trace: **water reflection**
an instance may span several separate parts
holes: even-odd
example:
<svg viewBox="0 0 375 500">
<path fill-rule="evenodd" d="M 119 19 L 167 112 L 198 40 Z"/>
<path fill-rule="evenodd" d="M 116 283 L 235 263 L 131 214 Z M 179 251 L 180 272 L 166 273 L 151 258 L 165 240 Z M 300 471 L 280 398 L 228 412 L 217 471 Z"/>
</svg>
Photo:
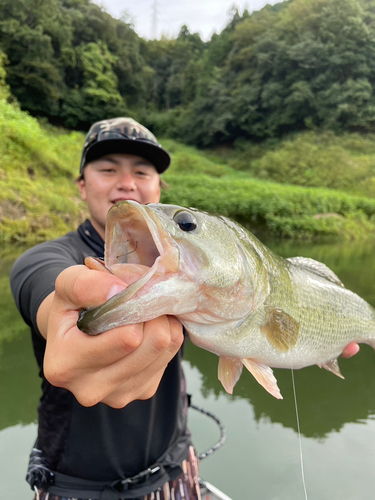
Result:
<svg viewBox="0 0 375 500">
<path fill-rule="evenodd" d="M 300 256 L 313 258 L 324 263 L 336 273 L 347 288 L 358 294 L 366 300 L 375 307 L 375 264 L 374 253 L 375 241 L 371 239 L 365 241 L 345 242 L 330 244 L 323 244 L 274 240 L 267 238 L 263 238 L 263 242 L 276 253 L 284 257 Z"/>
<path fill-rule="evenodd" d="M 20 248 L 7 247 L 3 248 L 0 247 L 0 357 L 1 355 L 2 345 L 4 341 L 14 338 L 23 331 L 28 331 L 14 304 L 11 294 L 9 282 L 9 276 L 12 265 L 16 257 L 24 250 Z"/>
<path fill-rule="evenodd" d="M 346 422 L 362 422 L 375 413 L 375 400 L 374 351 L 369 346 L 363 345 L 359 354 L 350 360 L 340 360 L 341 371 L 345 377 L 344 381 L 330 373 L 317 367 L 309 367 L 294 372 L 300 418 L 303 423 L 301 431 L 306 437 L 323 438 L 333 431 L 339 431 Z M 263 242 L 276 253 L 285 257 L 300 256 L 309 257 L 323 262 L 335 272 L 347 287 L 357 293 L 371 304 L 375 306 L 375 260 L 373 256 L 374 241 L 348 242 L 337 244 L 315 244 L 299 242 L 271 240 L 263 238 Z M 233 398 L 244 398 L 253 405 L 256 421 L 267 419 L 297 430 L 291 374 L 289 370 L 274 369 L 284 399 L 279 401 L 270 396 L 245 369 L 235 388 Z M 218 357 L 189 344 L 185 358 L 202 373 L 202 389 L 204 396 L 226 394 L 217 377 Z"/>
<path fill-rule="evenodd" d="M 19 424 L 25 425 L 36 421 L 36 407 L 40 392 L 40 384 L 37 375 L 37 366 L 32 351 L 30 336 L 27 329 L 23 334 L 9 341 L 5 341 L 1 343 L 0 368 L 0 430 L 9 427 Z"/>
<path fill-rule="evenodd" d="M 1 497 L 10 500 L 28 499 L 32 497 L 30 489 L 24 479 L 30 450 L 36 437 L 36 428 L 37 408 L 40 392 L 40 384 L 36 362 L 33 355 L 29 330 L 24 323 L 15 306 L 10 292 L 9 277 L 11 266 L 14 260 L 23 250 L 12 247 L 0 250 L 0 489 Z"/>
<path fill-rule="evenodd" d="M 11 295 L 9 283 L 9 274 L 14 258 L 15 251 L 7 249 L 1 253 L 0 268 L 0 430 L 9 427 L 19 424 L 28 424 L 36 420 L 36 407 L 40 391 L 40 386 L 37 375 L 37 365 L 32 352 L 31 339 L 28 327 L 24 323 L 16 308 Z"/>
<path fill-rule="evenodd" d="M 375 400 L 374 355 L 373 350 L 367 346 L 363 346 L 360 354 L 349 360 L 343 360 L 339 363 L 347 380 L 341 380 L 330 373 L 317 367 L 309 367 L 294 372 L 299 413 L 301 424 L 301 432 L 305 437 L 323 438 L 333 431 L 339 431 L 347 422 L 362 422 L 375 413 Z M 191 344 L 187 347 L 185 359 L 202 374 L 202 386 L 201 390 L 204 397 L 226 395 L 230 400 L 245 399 L 253 406 L 255 419 L 259 421 L 268 421 L 280 423 L 285 427 L 297 430 L 294 399 L 292 386 L 291 371 L 287 370 L 275 369 L 274 372 L 284 399 L 280 401 L 269 395 L 245 369 L 235 388 L 233 396 L 227 395 L 217 377 L 217 369 L 218 357 Z"/>
<path fill-rule="evenodd" d="M 202 475 L 221 488 L 235 500 L 253 498 L 265 500 L 295 500 L 303 498 L 301 483 L 296 418 L 290 370 L 274 370 L 284 399 L 276 400 L 263 389 L 245 369 L 231 397 L 225 392 L 217 378 L 218 357 L 188 343 L 185 356 L 189 390 L 193 393 L 195 403 L 215 413 L 227 426 L 228 440 L 223 449 L 202 464 Z M 346 380 L 339 379 L 332 374 L 315 367 L 304 368 L 295 372 L 296 389 L 310 498 L 328 499 L 335 498 L 362 500 L 369 499 L 375 486 L 372 469 L 375 441 L 375 398 L 374 351 L 367 346 L 363 346 L 360 353 L 352 359 L 340 361 L 341 370 Z M 8 278 L 15 252 L 13 248 L 0 254 L 0 431 L 0 492 L 9 500 L 28 498 L 24 477 L 27 458 L 35 433 L 36 409 L 41 389 L 28 330 L 17 312 L 10 294 Z M 327 264 L 341 278 L 345 285 L 375 306 L 375 261 L 373 257 L 373 243 L 310 244 L 269 240 L 262 240 L 278 254 L 288 257 L 300 255 L 317 259 Z M 189 416 L 195 442 L 200 451 L 216 441 L 217 430 L 209 421 L 208 428 L 200 417 L 193 414 Z"/>
</svg>

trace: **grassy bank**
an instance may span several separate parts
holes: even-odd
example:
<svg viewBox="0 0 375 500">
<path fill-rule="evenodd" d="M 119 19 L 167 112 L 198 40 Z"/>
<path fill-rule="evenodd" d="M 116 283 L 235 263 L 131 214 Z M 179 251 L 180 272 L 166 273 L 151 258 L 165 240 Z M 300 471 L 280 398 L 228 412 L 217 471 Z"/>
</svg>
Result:
<svg viewBox="0 0 375 500">
<path fill-rule="evenodd" d="M 216 155 L 211 152 L 202 152 L 167 139 L 161 142 L 172 154 L 172 165 L 164 177 L 172 188 L 162 194 L 162 202 L 195 207 L 239 220 L 251 228 L 264 230 L 279 236 L 297 238 L 361 238 L 375 233 L 375 201 L 365 196 L 356 196 L 334 189 L 321 189 L 270 182 L 271 166 L 275 162 L 280 181 L 308 185 L 300 180 L 308 172 L 295 165 L 302 150 L 310 151 L 300 162 L 311 162 L 311 150 L 315 148 L 316 159 L 325 148 L 312 144 L 318 136 L 302 136 L 280 143 L 263 146 L 243 145 L 235 153 Z M 33 243 L 55 237 L 75 228 L 86 215 L 85 206 L 80 200 L 75 183 L 84 136 L 76 132 L 68 133 L 40 123 L 16 107 L 0 100 L 0 131 L 2 138 L 0 145 L 0 241 Z M 354 168 L 350 179 L 350 166 L 355 155 L 367 164 L 366 177 L 362 168 L 363 185 L 368 189 L 372 181 L 372 157 L 375 147 L 372 138 L 362 139 L 353 135 L 351 143 L 346 136 L 347 152 L 345 157 L 347 190 L 359 189 L 358 168 Z M 322 177 L 330 172 L 326 162 L 324 169 L 319 161 L 309 168 L 320 168 Z M 333 148 L 346 149 L 336 143 L 339 138 L 327 136 Z M 339 167 L 334 162 L 330 170 Z M 292 174 L 291 164 L 298 174 Z M 366 150 L 368 158 L 364 160 Z"/>
<path fill-rule="evenodd" d="M 165 176 L 172 188 L 163 195 L 163 202 L 191 206 L 233 218 L 254 230 L 266 230 L 270 233 L 282 237 L 312 239 L 318 238 L 341 239 L 353 239 L 366 237 L 375 234 L 375 201 L 368 198 L 352 196 L 330 190 L 294 187 L 286 186 L 254 179 L 239 179 L 223 177 L 219 180 L 202 175 L 191 176 L 191 175 L 177 177 Z"/>
<path fill-rule="evenodd" d="M 279 141 L 266 141 L 261 144 L 253 144 L 239 141 L 235 151 L 231 153 L 228 162 L 235 169 L 257 178 L 284 184 L 289 184 L 310 187 L 322 187 L 333 189 L 360 196 L 375 197 L 375 135 L 371 134 L 363 135 L 356 133 L 345 133 L 338 136 L 329 131 L 310 131 L 296 134 Z"/>
<path fill-rule="evenodd" d="M 82 145 L 82 135 L 77 133 L 62 133 L 48 126 L 44 128 L 33 118 L 19 109 L 0 100 L 0 132 L 2 139 L 0 143 L 0 241 L 20 241 L 35 242 L 54 237 L 76 227 L 77 223 L 84 217 L 85 209 L 81 203 L 73 181 L 77 173 L 77 165 Z"/>
</svg>

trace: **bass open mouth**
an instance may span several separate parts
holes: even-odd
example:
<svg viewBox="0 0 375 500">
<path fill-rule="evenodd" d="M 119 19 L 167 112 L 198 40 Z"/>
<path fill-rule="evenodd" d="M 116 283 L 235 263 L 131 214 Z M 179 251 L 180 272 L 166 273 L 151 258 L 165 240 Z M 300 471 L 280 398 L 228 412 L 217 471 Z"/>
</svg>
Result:
<svg viewBox="0 0 375 500">
<path fill-rule="evenodd" d="M 84 332 L 94 335 L 123 324 L 121 305 L 127 302 L 140 290 L 151 286 L 153 282 L 150 278 L 162 279 L 168 275 L 178 272 L 180 257 L 178 248 L 153 211 L 145 206 L 131 200 L 120 202 L 109 210 L 107 218 L 105 238 L 105 265 L 106 269 L 121 279 L 128 285 L 126 289 L 113 297 L 97 308 L 81 311 L 77 325 Z M 118 310 L 119 314 L 114 314 L 113 310 Z"/>
<path fill-rule="evenodd" d="M 179 264 L 179 250 L 153 211 L 138 203 L 130 200 L 121 202 L 110 209 L 107 217 L 105 239 L 105 266 L 114 274 L 121 278 L 121 270 L 124 265 L 139 265 L 151 268 L 157 265 L 159 272 L 164 269 L 171 272 L 177 272 Z"/>
</svg>

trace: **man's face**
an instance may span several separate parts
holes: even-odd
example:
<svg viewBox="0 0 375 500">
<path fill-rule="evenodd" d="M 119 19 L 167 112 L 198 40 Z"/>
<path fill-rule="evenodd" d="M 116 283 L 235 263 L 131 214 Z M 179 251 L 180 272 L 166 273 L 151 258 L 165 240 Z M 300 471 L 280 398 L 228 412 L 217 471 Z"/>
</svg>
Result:
<svg viewBox="0 0 375 500">
<path fill-rule="evenodd" d="M 123 154 L 111 154 L 103 157 L 86 165 L 84 169 L 84 179 L 77 181 L 82 200 L 86 201 L 91 217 L 91 222 L 100 235 L 104 240 L 104 231 L 107 212 L 114 204 L 122 200 L 133 200 L 142 204 L 153 203 L 158 203 L 160 198 L 160 178 L 153 164 L 139 156 Z"/>
</svg>

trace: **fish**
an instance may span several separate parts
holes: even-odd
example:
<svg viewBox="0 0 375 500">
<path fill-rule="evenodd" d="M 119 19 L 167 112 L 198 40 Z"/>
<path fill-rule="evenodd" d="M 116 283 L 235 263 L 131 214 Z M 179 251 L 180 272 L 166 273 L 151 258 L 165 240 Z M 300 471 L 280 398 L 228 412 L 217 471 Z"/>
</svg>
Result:
<svg viewBox="0 0 375 500">
<path fill-rule="evenodd" d="M 367 343 L 375 349 L 375 310 L 370 304 L 345 287 L 336 274 L 323 263 L 304 257 L 283 258 L 274 253 L 242 226 L 228 218 L 191 208 L 162 204 L 141 205 L 134 201 L 121 201 L 109 210 L 106 222 L 104 263 L 90 257 L 86 263 L 89 267 L 113 273 L 128 284 L 127 288 L 98 307 L 81 311 L 77 325 L 84 332 L 94 336 L 115 327 L 147 321 L 165 314 L 176 316 L 185 327 L 193 344 L 219 355 L 218 377 L 226 391 L 231 395 L 244 366 L 267 391 L 277 399 L 283 399 L 272 368 L 300 369 L 314 364 L 326 369 L 343 379 L 336 359 L 350 342 Z"/>
</svg>

